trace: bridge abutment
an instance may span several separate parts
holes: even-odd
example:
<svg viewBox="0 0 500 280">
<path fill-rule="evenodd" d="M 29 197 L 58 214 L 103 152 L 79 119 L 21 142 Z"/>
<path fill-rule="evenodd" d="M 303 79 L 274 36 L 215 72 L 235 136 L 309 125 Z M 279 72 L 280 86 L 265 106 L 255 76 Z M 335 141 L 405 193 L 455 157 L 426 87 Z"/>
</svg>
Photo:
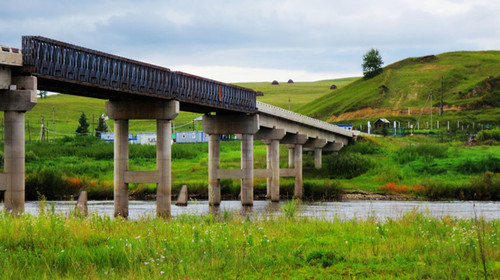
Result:
<svg viewBox="0 0 500 280">
<path fill-rule="evenodd" d="M 128 183 L 157 183 L 157 217 L 171 217 L 171 120 L 175 119 L 179 112 L 179 102 L 170 100 L 168 101 L 110 101 L 106 102 L 106 112 L 109 117 L 115 120 L 114 161 L 114 216 L 128 217 L 129 212 L 128 189 Z M 157 123 L 157 171 L 129 171 L 129 119 L 156 119 Z"/>
</svg>

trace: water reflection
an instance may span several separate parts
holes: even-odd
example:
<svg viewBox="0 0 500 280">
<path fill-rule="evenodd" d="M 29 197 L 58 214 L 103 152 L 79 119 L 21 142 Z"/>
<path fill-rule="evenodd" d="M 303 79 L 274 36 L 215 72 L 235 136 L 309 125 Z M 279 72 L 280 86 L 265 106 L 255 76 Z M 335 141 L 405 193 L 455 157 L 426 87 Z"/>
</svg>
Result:
<svg viewBox="0 0 500 280">
<path fill-rule="evenodd" d="M 461 218 L 474 218 L 474 210 L 478 217 L 483 217 L 487 220 L 500 219 L 500 202 L 493 202 L 489 201 L 483 202 L 458 201 L 448 202 L 404 201 L 345 201 L 343 202 L 302 202 L 297 210 L 297 215 L 332 220 L 336 219 L 345 220 L 356 218 L 361 219 L 374 218 L 382 220 L 399 218 L 411 211 L 424 213 L 436 217 L 442 217 L 447 216 Z M 286 202 L 254 201 L 254 207 L 242 207 L 241 201 L 222 201 L 221 205 L 216 207 L 210 207 L 207 201 L 190 201 L 187 206 L 180 206 L 172 205 L 172 216 L 187 215 L 200 215 L 211 214 L 217 217 L 224 215 L 224 212 L 238 213 L 244 217 L 249 216 L 260 216 L 269 217 L 281 215 L 281 206 Z M 129 219 L 151 218 L 156 216 L 156 201 L 129 201 Z M 113 216 L 113 201 L 89 201 L 88 206 L 89 212 L 104 216 Z M 48 201 L 47 211 L 67 214 L 74 209 L 76 202 L 64 201 Z M 38 216 L 39 209 L 38 201 L 26 202 L 25 211 Z M 1 210 L 4 204 L 0 203 Z"/>
</svg>

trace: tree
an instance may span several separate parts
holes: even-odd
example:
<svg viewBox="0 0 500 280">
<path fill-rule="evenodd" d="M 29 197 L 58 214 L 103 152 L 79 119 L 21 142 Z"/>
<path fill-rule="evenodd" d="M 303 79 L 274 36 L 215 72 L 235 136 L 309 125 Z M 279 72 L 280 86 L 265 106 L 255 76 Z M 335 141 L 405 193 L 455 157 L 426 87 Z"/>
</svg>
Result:
<svg viewBox="0 0 500 280">
<path fill-rule="evenodd" d="M 86 115 L 83 111 L 82 113 L 79 120 L 79 125 L 76 131 L 78 137 L 79 136 L 84 135 L 88 135 L 89 132 L 88 127 L 89 129 L 89 124 L 87 121 Z"/>
<path fill-rule="evenodd" d="M 363 57 L 363 62 L 362 66 L 363 70 L 363 74 L 365 79 L 369 79 L 374 77 L 381 73 L 382 73 L 382 67 L 383 63 L 381 55 L 380 55 L 378 50 L 372 48 L 371 50 L 366 53 Z"/>
<path fill-rule="evenodd" d="M 109 131 L 108 130 L 108 128 L 106 122 L 105 123 L 106 117 L 104 115 L 103 113 L 99 119 L 97 128 L 95 130 L 96 133 L 95 134 L 96 137 L 100 138 L 101 134 L 101 133 Z"/>
</svg>

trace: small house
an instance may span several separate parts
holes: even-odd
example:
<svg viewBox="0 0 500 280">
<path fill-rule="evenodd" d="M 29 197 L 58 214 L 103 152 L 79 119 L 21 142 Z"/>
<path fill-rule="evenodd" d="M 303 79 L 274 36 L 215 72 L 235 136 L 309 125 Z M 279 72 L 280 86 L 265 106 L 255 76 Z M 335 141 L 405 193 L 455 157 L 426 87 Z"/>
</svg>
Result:
<svg viewBox="0 0 500 280">
<path fill-rule="evenodd" d="M 375 128 L 384 128 L 382 127 L 390 128 L 390 121 L 384 118 L 380 118 L 373 124 L 375 124 Z"/>
</svg>

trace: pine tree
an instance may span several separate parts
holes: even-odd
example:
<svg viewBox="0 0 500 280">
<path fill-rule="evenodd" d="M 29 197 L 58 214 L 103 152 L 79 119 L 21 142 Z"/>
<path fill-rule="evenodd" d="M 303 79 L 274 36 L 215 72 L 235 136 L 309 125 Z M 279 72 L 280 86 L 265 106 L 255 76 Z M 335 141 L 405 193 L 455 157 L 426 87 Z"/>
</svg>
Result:
<svg viewBox="0 0 500 280">
<path fill-rule="evenodd" d="M 101 134 L 101 133 L 106 132 L 108 131 L 107 124 L 106 125 L 104 114 L 99 118 L 97 129 L 96 127 L 95 132 L 95 136 L 99 138 L 100 138 Z"/>
<path fill-rule="evenodd" d="M 77 136 L 88 135 L 89 133 L 89 129 L 88 131 L 89 125 L 89 124 L 87 121 L 86 115 L 83 111 L 82 113 L 79 120 L 79 125 L 76 131 L 77 135 Z"/>
</svg>

